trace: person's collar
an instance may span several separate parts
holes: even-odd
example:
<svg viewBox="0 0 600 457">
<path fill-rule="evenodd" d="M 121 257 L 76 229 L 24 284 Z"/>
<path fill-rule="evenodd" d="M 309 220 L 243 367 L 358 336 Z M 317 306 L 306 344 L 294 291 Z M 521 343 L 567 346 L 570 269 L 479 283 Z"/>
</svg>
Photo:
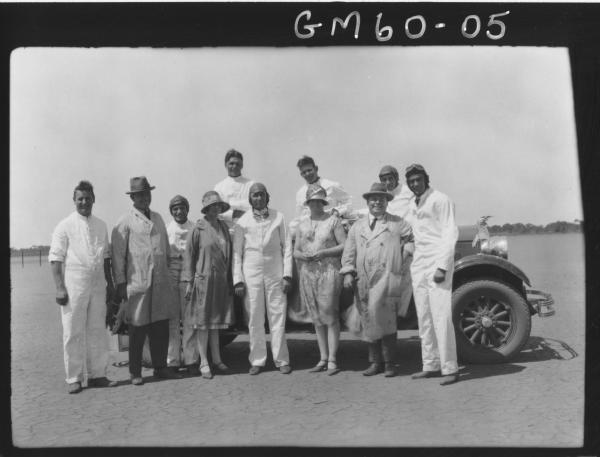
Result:
<svg viewBox="0 0 600 457">
<path fill-rule="evenodd" d="M 233 177 L 228 175 L 227 178 L 230 180 L 238 182 L 239 181 L 243 179 L 243 175 L 241 173 L 239 176 Z"/>
<path fill-rule="evenodd" d="M 269 214 L 268 207 L 262 208 L 264 209 L 259 210 L 255 208 L 252 208 L 252 213 L 255 218 L 264 219 L 268 218 L 269 216 Z"/>
<path fill-rule="evenodd" d="M 89 221 L 92 215 L 92 213 L 91 212 L 89 216 L 85 216 L 81 215 L 78 211 L 75 211 L 76 216 L 81 220 L 88 221 Z"/>
<path fill-rule="evenodd" d="M 373 219 L 377 219 L 378 221 L 384 219 L 385 215 L 385 213 L 379 216 L 375 216 L 368 212 L 368 221 L 369 225 L 372 223 Z"/>
<path fill-rule="evenodd" d="M 419 206 L 429 195 L 430 195 L 433 190 L 431 186 L 430 186 L 418 197 L 415 195 L 415 201 L 416 203 L 418 198 Z"/>
<path fill-rule="evenodd" d="M 151 214 L 152 212 L 150 208 L 147 209 L 147 212 L 142 211 L 137 208 L 134 206 L 132 206 L 132 210 L 142 215 L 148 219 L 149 220 L 151 220 Z"/>
</svg>

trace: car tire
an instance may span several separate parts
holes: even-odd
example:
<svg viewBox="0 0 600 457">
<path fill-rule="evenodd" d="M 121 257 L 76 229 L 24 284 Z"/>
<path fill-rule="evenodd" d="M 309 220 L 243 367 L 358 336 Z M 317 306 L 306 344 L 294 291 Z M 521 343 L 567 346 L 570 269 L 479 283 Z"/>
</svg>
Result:
<svg viewBox="0 0 600 457">
<path fill-rule="evenodd" d="M 486 364 L 506 362 L 519 353 L 529 337 L 531 328 L 531 315 L 525 298 L 511 285 L 497 280 L 487 279 L 480 279 L 467 282 L 458 287 L 453 293 L 452 299 L 453 307 L 453 321 L 455 330 L 458 356 L 461 361 L 476 364 Z"/>
</svg>

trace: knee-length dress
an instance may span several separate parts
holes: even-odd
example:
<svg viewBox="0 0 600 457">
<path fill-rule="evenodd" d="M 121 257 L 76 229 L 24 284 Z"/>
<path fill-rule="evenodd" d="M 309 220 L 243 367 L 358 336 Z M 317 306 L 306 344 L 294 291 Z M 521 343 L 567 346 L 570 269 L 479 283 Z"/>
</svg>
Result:
<svg viewBox="0 0 600 457">
<path fill-rule="evenodd" d="M 310 261 L 298 260 L 300 298 L 303 304 L 307 309 L 315 325 L 330 325 L 339 321 L 339 296 L 341 291 L 342 279 L 339 272 L 341 267 L 341 256 L 325 257 L 317 261 Z M 339 244 L 335 236 L 335 231 L 340 222 L 339 218 L 332 216 L 322 220 L 313 220 L 309 217 L 302 218 L 297 228 L 296 243 L 300 243 L 296 248 L 306 254 L 311 254 L 319 250 L 334 247 Z"/>
<path fill-rule="evenodd" d="M 227 225 L 222 221 L 218 219 L 218 231 L 206 219 L 199 219 L 188 236 L 184 256 L 184 268 L 182 280 L 187 281 L 193 281 L 192 295 L 184 310 L 183 325 L 201 329 L 222 329 L 234 324 L 232 274 L 232 242 Z"/>
</svg>

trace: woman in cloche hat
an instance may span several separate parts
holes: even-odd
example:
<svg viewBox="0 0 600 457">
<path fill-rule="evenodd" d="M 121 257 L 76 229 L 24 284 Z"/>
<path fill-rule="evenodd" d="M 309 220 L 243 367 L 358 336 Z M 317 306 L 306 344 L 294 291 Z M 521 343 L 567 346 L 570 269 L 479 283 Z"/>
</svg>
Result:
<svg viewBox="0 0 600 457">
<path fill-rule="evenodd" d="M 219 330 L 227 328 L 234 323 L 233 302 L 233 289 L 231 272 L 232 254 L 232 243 L 227 225 L 216 216 L 230 209 L 230 205 L 222 201 L 217 191 L 209 191 L 204 194 L 202 201 L 204 218 L 198 220 L 187 240 L 184 258 L 184 272 L 181 279 L 188 282 L 186 297 L 189 301 L 185 309 L 183 318 L 184 332 L 183 336 L 184 360 L 189 372 L 194 375 L 201 374 L 203 378 L 211 379 L 213 375 L 207 359 L 207 348 L 210 340 L 213 367 L 221 373 L 226 373 L 230 370 L 221 360 L 219 344 Z M 198 352 L 200 357 L 200 367 L 197 366 Z"/>
<path fill-rule="evenodd" d="M 328 205 L 325 189 L 317 184 L 310 184 L 307 189 L 305 205 L 310 208 L 310 215 L 302 217 L 298 225 L 294 253 L 294 257 L 298 262 L 300 297 L 303 304 L 308 310 L 314 324 L 320 353 L 320 361 L 309 371 L 314 372 L 326 371 L 330 376 L 340 371 L 337 365 L 336 355 L 339 343 L 340 328 L 339 315 L 339 296 L 341 291 L 342 279 L 339 272 L 341 265 L 340 261 L 346 237 L 345 231 L 338 217 L 324 212 L 324 205 Z"/>
</svg>

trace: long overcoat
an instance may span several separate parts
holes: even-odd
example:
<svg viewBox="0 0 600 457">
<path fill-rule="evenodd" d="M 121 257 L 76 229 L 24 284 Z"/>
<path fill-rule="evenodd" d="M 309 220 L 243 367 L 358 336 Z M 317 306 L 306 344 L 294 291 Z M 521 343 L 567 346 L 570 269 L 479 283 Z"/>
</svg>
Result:
<svg viewBox="0 0 600 457">
<path fill-rule="evenodd" d="M 112 246 L 112 265 L 115 284 L 127 283 L 128 309 L 127 313 L 131 322 L 135 326 L 141 326 L 154 322 L 171 318 L 175 307 L 173 301 L 175 295 L 170 281 L 168 266 L 169 245 L 167 231 L 162 217 L 156 212 L 150 212 L 150 219 L 135 208 L 131 208 L 118 222 L 112 232 L 111 242 Z"/>
<path fill-rule="evenodd" d="M 402 294 L 403 248 L 406 243 L 413 242 L 411 226 L 401 217 L 386 213 L 376 224 L 374 230 L 370 229 L 367 216 L 354 223 L 349 232 L 343 251 L 341 274 L 352 273 L 356 275 L 356 285 L 353 305 L 360 316 L 360 335 L 364 341 L 375 341 L 386 335 L 395 333 L 397 329 L 396 317 Z"/>
<path fill-rule="evenodd" d="M 218 227 L 225 242 L 224 249 L 221 245 L 216 230 L 204 219 L 199 219 L 188 235 L 184 257 L 184 262 L 181 280 L 192 282 L 193 288 L 191 299 L 186 305 L 183 318 L 184 325 L 204 329 L 210 329 L 225 328 L 234 323 L 233 299 L 232 264 L 232 243 L 228 227 L 224 221 L 218 219 Z"/>
</svg>

